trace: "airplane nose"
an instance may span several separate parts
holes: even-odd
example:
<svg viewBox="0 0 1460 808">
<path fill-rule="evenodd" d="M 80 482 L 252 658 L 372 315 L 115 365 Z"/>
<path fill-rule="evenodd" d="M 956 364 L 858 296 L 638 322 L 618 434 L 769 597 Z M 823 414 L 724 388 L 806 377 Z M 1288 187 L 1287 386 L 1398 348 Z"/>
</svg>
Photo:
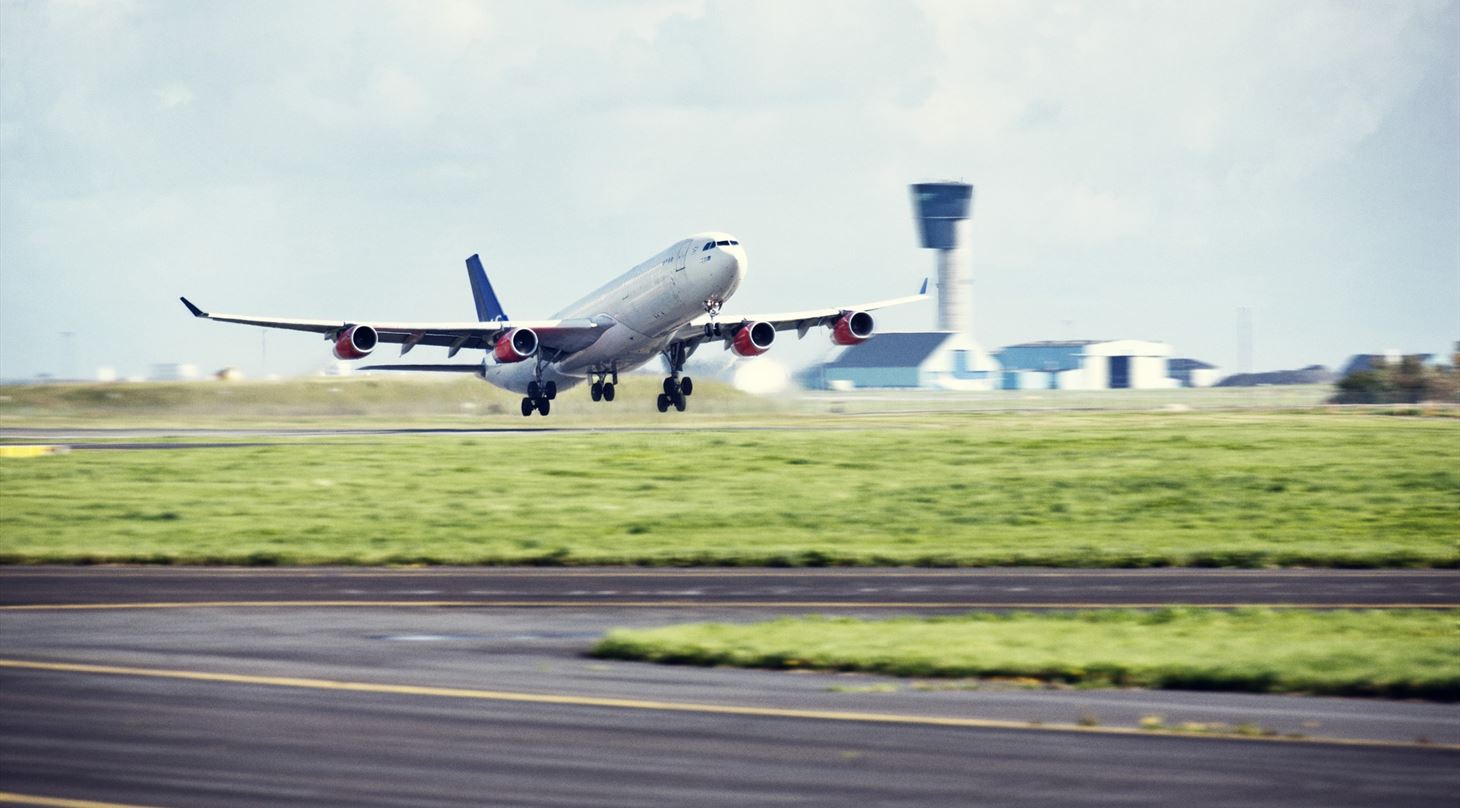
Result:
<svg viewBox="0 0 1460 808">
<path fill-rule="evenodd" d="M 730 255 L 734 260 L 737 280 L 743 280 L 748 269 L 748 263 L 747 258 L 742 249 L 737 246 L 731 249 Z"/>
<path fill-rule="evenodd" d="M 725 261 L 725 279 L 731 289 L 737 288 L 746 276 L 746 262 L 743 255 L 737 254 L 738 251 L 727 250 L 724 255 Z"/>
</svg>

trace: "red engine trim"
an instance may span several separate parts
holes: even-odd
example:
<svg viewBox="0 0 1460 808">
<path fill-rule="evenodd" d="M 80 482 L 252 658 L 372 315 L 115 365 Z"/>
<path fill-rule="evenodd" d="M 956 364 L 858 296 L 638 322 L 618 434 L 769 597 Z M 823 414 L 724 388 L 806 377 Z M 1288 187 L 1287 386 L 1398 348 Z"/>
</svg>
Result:
<svg viewBox="0 0 1460 808">
<path fill-rule="evenodd" d="M 353 360 L 365 358 L 378 346 L 378 334 L 373 327 L 366 325 L 355 325 L 346 329 L 339 334 L 334 343 L 333 353 L 336 358 L 342 360 Z"/>
<path fill-rule="evenodd" d="M 732 340 L 731 345 L 733 352 L 742 357 L 752 357 L 761 355 L 767 352 L 775 340 L 775 328 L 769 323 L 761 321 L 748 324 L 738 330 Z"/>
<path fill-rule="evenodd" d="M 498 363 L 514 363 L 523 361 L 535 355 L 539 346 L 537 335 L 530 329 L 521 328 L 512 330 L 499 337 L 494 346 L 493 355 Z"/>
<path fill-rule="evenodd" d="M 871 337 L 874 329 L 874 321 L 869 313 L 858 311 L 850 311 L 843 314 L 834 324 L 831 334 L 832 342 L 838 345 L 847 346 L 859 344 L 865 341 Z"/>
</svg>

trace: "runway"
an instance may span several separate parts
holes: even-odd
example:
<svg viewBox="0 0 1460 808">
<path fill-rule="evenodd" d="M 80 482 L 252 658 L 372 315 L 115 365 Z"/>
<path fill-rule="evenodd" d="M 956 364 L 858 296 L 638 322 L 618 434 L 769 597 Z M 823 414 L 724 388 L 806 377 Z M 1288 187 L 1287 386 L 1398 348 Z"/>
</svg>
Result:
<svg viewBox="0 0 1460 808">
<path fill-rule="evenodd" d="M 1006 587 L 1044 586 L 1039 597 L 1128 597 L 1131 588 L 1202 584 L 1214 598 L 1229 577 L 1215 571 L 897 570 L 202 570 L 131 568 L 35 569 L 0 569 L 0 595 L 8 606 L 41 606 L 0 612 L 0 792 L 140 805 L 823 805 L 1449 805 L 1460 784 L 1460 708 L 1449 704 L 1128 690 L 1027 689 L 1016 683 L 919 687 L 880 676 L 669 667 L 591 659 L 584 652 L 607 628 L 701 620 L 763 619 L 787 609 L 746 604 L 766 597 L 846 600 L 842 613 L 874 616 L 930 609 L 853 603 L 868 588 L 926 587 L 940 601 Z M 1311 592 L 1365 589 L 1377 600 L 1416 599 L 1430 589 L 1454 594 L 1455 576 L 1444 573 L 1326 573 Z M 1137 728 L 1151 714 L 1167 722 L 1247 724 L 1297 739 L 1272 740 L 1150 734 Z M 582 601 L 551 607 L 513 605 L 440 607 L 426 604 L 440 598 L 568 597 Z M 244 597 L 251 587 L 304 604 L 268 607 L 188 605 Z M 55 609 L 56 604 L 84 603 L 178 604 L 167 608 Z M 372 599 L 411 601 L 412 608 L 369 604 Z M 326 605 L 348 594 L 357 605 Z"/>
<path fill-rule="evenodd" d="M 593 604 L 623 608 L 712 607 L 832 609 L 911 609 L 1149 607 L 1175 604 L 1214 606 L 1250 605 L 1389 608 L 1460 608 L 1460 570 L 1273 570 L 1171 569 L 1116 570 L 845 568 L 758 569 L 488 568 L 375 569 L 337 568 L 0 567 L 0 609 L 67 605 L 77 607 L 163 607 L 174 604 L 212 603 L 229 606 L 333 604 L 503 607 L 514 606 L 569 607 Z"/>
<path fill-rule="evenodd" d="M 233 440 L 344 438 L 388 438 L 408 436 L 505 437 L 544 434 L 655 433 L 702 431 L 707 427 L 702 424 L 667 421 L 660 425 L 626 425 L 616 424 L 560 426 L 531 420 L 520 426 L 421 427 L 320 427 L 316 428 L 276 427 L 232 428 L 224 427 L 162 428 L 58 427 L 54 428 L 0 427 L 0 440 L 28 443 L 68 443 L 79 449 L 143 449 L 226 448 L 238 445 Z M 717 424 L 712 425 L 716 432 L 767 432 L 846 431 L 857 426 L 830 424 Z M 201 445 L 189 443 L 135 443 L 159 439 L 216 439 L 230 442 Z M 112 444 L 98 443 L 94 441 L 120 441 Z"/>
</svg>

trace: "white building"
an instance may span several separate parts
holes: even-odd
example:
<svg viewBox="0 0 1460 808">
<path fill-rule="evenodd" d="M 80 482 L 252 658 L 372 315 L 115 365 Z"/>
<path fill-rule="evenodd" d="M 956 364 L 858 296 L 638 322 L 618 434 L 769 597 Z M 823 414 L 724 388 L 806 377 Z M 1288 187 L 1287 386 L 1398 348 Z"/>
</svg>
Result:
<svg viewBox="0 0 1460 808">
<path fill-rule="evenodd" d="M 993 354 L 1003 368 L 999 388 L 1013 390 L 1052 389 L 1087 390 L 1116 389 L 1165 389 L 1179 386 L 1179 382 L 1169 377 L 1167 363 L 1172 351 L 1167 343 L 1139 340 L 1117 340 L 1109 341 L 1073 340 L 1034 342 L 1008 346 Z"/>
<path fill-rule="evenodd" d="M 950 332 L 879 333 L 867 342 L 847 348 L 834 361 L 811 368 L 802 378 L 809 387 L 842 389 L 857 388 L 923 388 L 968 391 L 997 389 L 999 366 L 970 335 Z"/>
<path fill-rule="evenodd" d="M 152 365 L 150 379 L 154 381 L 192 381 L 199 379 L 199 373 L 196 365 L 187 363 L 160 363 Z"/>
</svg>

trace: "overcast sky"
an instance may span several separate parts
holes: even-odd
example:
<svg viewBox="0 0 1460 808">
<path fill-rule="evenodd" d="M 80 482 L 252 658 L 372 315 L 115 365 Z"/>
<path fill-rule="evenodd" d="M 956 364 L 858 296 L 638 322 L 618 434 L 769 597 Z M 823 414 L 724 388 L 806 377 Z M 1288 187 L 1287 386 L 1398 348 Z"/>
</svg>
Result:
<svg viewBox="0 0 1460 808">
<path fill-rule="evenodd" d="M 907 183 L 956 178 L 976 185 L 971 245 L 976 335 L 988 348 L 1034 339 L 1143 337 L 1235 371 L 1239 307 L 1253 311 L 1256 369 L 1337 363 L 1354 351 L 1445 351 L 1460 334 L 1460 7 L 1450 2 L 589 2 L 0 2 L 0 378 L 112 367 L 129 376 L 156 362 L 196 362 L 205 372 L 233 364 L 251 374 L 303 372 L 331 361 L 322 340 L 191 320 L 176 299 L 180 293 L 215 311 L 356 319 L 471 319 L 463 258 L 480 251 L 510 315 L 539 318 L 694 230 L 727 229 L 747 244 L 751 276 L 726 311 L 769 311 L 857 302 L 908 293 L 933 269 L 933 256 L 917 248 Z M 884 317 L 888 329 L 932 328 L 933 305 Z M 814 336 L 786 358 L 814 358 L 826 343 Z M 440 361 L 445 352 L 418 348 L 414 361 Z"/>
</svg>

